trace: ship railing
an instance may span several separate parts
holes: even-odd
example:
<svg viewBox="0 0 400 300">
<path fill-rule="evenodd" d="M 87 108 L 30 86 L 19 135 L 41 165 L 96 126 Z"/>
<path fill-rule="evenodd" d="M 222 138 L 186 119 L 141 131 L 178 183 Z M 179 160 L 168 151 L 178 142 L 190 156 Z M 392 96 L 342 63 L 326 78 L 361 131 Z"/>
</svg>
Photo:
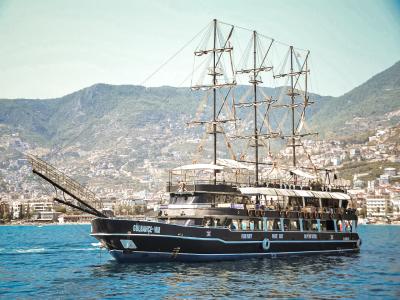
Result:
<svg viewBox="0 0 400 300">
<path fill-rule="evenodd" d="M 340 191 L 345 192 L 348 188 L 348 186 L 342 186 L 338 185 L 328 184 L 311 183 L 307 181 L 299 181 L 277 180 L 271 180 L 267 181 L 264 181 L 258 184 L 259 187 L 266 187 L 284 189 L 308 190 L 321 191 L 325 191 L 329 192 L 334 191 Z M 243 187 L 256 186 L 253 180 L 240 181 L 234 180 L 236 181 L 220 180 L 215 181 L 212 179 L 202 179 L 198 180 L 189 179 L 170 181 L 167 184 L 168 190 L 171 190 L 172 186 L 182 186 L 186 188 L 187 191 L 190 188 L 195 191 L 196 186 L 203 185 L 228 185 L 234 187 Z"/>
<path fill-rule="evenodd" d="M 75 198 L 93 203 L 100 203 L 100 201 L 96 198 L 95 193 L 91 191 L 74 180 L 50 164 L 32 155 L 28 155 L 28 159 L 32 167 L 33 172 L 37 173 L 43 178 L 52 184 L 55 184 L 63 190 Z"/>
</svg>

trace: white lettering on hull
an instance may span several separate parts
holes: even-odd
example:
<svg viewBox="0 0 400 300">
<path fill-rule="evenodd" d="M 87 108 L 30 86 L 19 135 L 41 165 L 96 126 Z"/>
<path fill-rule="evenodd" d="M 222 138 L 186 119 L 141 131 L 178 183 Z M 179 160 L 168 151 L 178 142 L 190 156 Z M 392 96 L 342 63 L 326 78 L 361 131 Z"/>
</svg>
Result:
<svg viewBox="0 0 400 300">
<path fill-rule="evenodd" d="M 146 233 L 150 234 L 154 233 L 159 234 L 160 232 L 160 227 L 158 226 L 151 226 L 136 224 L 134 224 L 132 228 L 133 232 Z"/>
<path fill-rule="evenodd" d="M 304 239 L 317 239 L 317 234 L 304 234 Z"/>
</svg>

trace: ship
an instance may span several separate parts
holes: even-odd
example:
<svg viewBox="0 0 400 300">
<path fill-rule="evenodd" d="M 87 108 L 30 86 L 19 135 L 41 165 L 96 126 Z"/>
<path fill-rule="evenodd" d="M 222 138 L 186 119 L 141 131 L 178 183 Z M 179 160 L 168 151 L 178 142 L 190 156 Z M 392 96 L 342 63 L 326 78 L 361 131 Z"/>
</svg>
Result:
<svg viewBox="0 0 400 300">
<path fill-rule="evenodd" d="M 32 155 L 28 156 L 33 172 L 52 184 L 59 193 L 54 197 L 55 201 L 95 216 L 91 224 L 91 235 L 97 239 L 119 263 L 131 263 L 167 261 L 217 261 L 297 255 L 356 253 L 360 251 L 361 240 L 357 232 L 358 218 L 352 200 L 331 170 L 318 168 L 314 165 L 301 166 L 296 155 L 304 137 L 316 133 L 304 132 L 304 122 L 307 109 L 312 103 L 308 90 L 310 50 L 301 53 L 294 46 L 288 46 L 283 66 L 279 70 L 269 63 L 268 56 L 276 40 L 266 37 L 269 42 L 263 49 L 260 40 L 264 36 L 255 31 L 251 31 L 248 47 L 250 51 L 250 66 L 245 63 L 239 68 L 232 64 L 232 54 L 235 48 L 232 41 L 236 27 L 213 19 L 206 31 L 209 36 L 203 39 L 203 48 L 196 48 L 195 58 L 207 58 L 206 71 L 198 72 L 206 76 L 198 80 L 192 80 L 191 89 L 203 91 L 211 101 L 211 112 L 205 113 L 208 120 L 195 120 L 188 125 L 204 125 L 207 137 L 212 136 L 212 161 L 195 159 L 193 163 L 177 167 L 169 171 L 166 190 L 170 198 L 164 203 L 160 203 L 155 216 L 142 219 L 113 217 L 100 210 L 99 201 L 92 192 L 46 162 Z M 288 83 L 281 88 L 286 92 L 281 96 L 287 103 L 280 102 L 277 95 L 266 95 L 260 85 L 262 81 L 260 73 L 269 73 L 274 80 L 286 79 Z M 220 114 L 221 110 L 233 94 L 239 76 L 249 76 L 249 90 L 239 101 L 231 100 L 230 113 Z M 269 118 L 272 109 L 283 109 L 289 112 L 290 119 L 289 134 L 282 129 L 274 130 Z M 284 164 L 278 164 L 271 154 L 271 148 L 284 144 L 292 158 Z M 245 122 L 245 126 L 252 133 L 246 134 L 237 130 L 237 124 L 241 117 L 239 109 L 249 109 L 253 120 Z M 246 143 L 247 154 L 237 153 L 233 150 L 234 144 Z M 221 146 L 223 140 L 231 157 L 218 157 Z M 228 135 L 226 127 L 234 130 L 234 134 Z M 229 29 L 224 33 L 220 30 L 223 25 Z"/>
</svg>

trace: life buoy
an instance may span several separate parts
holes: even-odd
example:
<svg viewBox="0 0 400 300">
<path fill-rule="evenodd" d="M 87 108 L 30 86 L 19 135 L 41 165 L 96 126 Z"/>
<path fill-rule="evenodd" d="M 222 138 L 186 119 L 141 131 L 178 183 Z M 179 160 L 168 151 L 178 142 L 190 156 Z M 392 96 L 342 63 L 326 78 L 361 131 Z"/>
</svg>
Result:
<svg viewBox="0 0 400 300">
<path fill-rule="evenodd" d="M 362 244 L 362 240 L 360 239 L 358 239 L 356 244 L 358 249 L 359 248 L 360 248 Z"/>
<path fill-rule="evenodd" d="M 270 240 L 267 238 L 265 238 L 262 243 L 263 250 L 267 251 L 268 249 L 269 251 L 270 245 Z"/>
</svg>

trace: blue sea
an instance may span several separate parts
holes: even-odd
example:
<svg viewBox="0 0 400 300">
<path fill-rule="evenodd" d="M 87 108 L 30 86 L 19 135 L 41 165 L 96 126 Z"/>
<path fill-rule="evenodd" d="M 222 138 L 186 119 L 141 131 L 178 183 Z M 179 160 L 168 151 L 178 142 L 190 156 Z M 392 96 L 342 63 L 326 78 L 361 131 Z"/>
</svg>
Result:
<svg viewBox="0 0 400 300">
<path fill-rule="evenodd" d="M 343 256 L 318 256 L 256 259 L 232 262 L 194 263 L 117 264 L 105 250 L 100 248 L 96 240 L 89 236 L 90 225 L 47 225 L 42 227 L 32 226 L 0 226 L 0 299 L 29 299 L 33 298 L 80 299 L 110 298 L 117 299 L 189 299 L 232 298 L 242 299 L 263 298 L 324 299 L 351 298 L 364 299 L 368 298 L 391 299 L 400 299 L 400 226 L 361 226 L 359 230 L 363 243 L 361 253 Z"/>
</svg>

